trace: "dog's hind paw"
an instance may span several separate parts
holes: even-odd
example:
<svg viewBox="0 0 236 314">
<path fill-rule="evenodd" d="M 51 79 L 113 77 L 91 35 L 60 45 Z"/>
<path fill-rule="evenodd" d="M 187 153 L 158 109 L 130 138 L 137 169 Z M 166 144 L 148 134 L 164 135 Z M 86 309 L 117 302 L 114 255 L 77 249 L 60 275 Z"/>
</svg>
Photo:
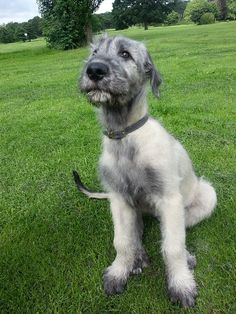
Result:
<svg viewBox="0 0 236 314">
<path fill-rule="evenodd" d="M 187 261 L 189 269 L 192 270 L 195 268 L 197 263 L 196 258 L 195 256 L 190 254 L 189 252 L 188 254 Z"/>
<path fill-rule="evenodd" d="M 131 274 L 138 274 L 142 273 L 143 269 L 147 267 L 148 267 L 149 263 L 149 259 L 145 251 L 143 249 L 142 252 L 136 256 L 133 267 L 131 271 Z"/>
</svg>

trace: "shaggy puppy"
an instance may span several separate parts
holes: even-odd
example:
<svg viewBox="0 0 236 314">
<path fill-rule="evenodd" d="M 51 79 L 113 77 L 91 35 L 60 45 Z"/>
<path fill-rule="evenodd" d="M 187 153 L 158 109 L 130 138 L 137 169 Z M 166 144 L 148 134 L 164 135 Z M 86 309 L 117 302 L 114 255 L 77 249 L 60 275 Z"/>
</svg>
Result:
<svg viewBox="0 0 236 314">
<path fill-rule="evenodd" d="M 166 268 L 169 294 L 172 301 L 179 301 L 185 307 L 194 307 L 197 290 L 193 272 L 196 262 L 195 258 L 187 251 L 185 241 L 185 229 L 210 216 L 216 204 L 216 194 L 211 184 L 195 175 L 188 154 L 178 141 L 172 136 L 155 120 L 147 115 L 148 108 L 145 90 L 146 82 L 150 80 L 152 90 L 155 95 L 159 94 L 158 88 L 161 80 L 148 52 L 143 44 L 123 37 L 103 37 L 95 44 L 81 76 L 80 85 L 81 90 L 86 93 L 91 103 L 98 107 L 104 131 L 102 155 L 100 161 L 100 170 L 102 181 L 107 193 L 92 193 L 84 187 L 77 173 L 73 173 L 79 189 L 90 197 L 103 198 L 109 198 L 114 226 L 114 244 L 117 254 L 115 260 L 106 270 L 103 277 L 105 292 L 110 295 L 122 292 L 127 282 L 129 275 L 133 273 L 140 273 L 148 263 L 148 259 L 142 244 L 143 223 L 142 218 L 142 213 L 147 212 L 159 217 L 161 226 L 162 240 L 162 251 Z"/>
</svg>

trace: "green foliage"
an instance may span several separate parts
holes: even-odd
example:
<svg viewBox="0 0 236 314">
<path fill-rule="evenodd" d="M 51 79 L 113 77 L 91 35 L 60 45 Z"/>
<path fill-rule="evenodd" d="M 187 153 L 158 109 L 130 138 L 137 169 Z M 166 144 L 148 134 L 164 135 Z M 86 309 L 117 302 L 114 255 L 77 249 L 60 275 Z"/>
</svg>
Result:
<svg viewBox="0 0 236 314">
<path fill-rule="evenodd" d="M 115 21 L 116 29 L 123 29 L 127 28 L 132 25 L 139 24 L 143 24 L 144 28 L 148 30 L 148 25 L 154 23 L 156 24 L 164 22 L 167 15 L 171 10 L 170 3 L 163 0 L 148 0 L 150 1 L 142 0 L 115 0 L 113 4 L 113 9 L 112 13 L 114 17 Z"/>
<path fill-rule="evenodd" d="M 225 20 L 227 17 L 228 10 L 227 5 L 227 0 L 215 0 L 218 7 L 219 13 L 218 19 L 221 20 Z"/>
<path fill-rule="evenodd" d="M 91 24 L 93 32 L 95 33 L 99 32 L 102 28 L 101 21 L 99 17 L 98 18 L 97 14 L 93 14 L 91 18 Z"/>
<path fill-rule="evenodd" d="M 200 24 L 200 20 L 202 15 L 205 13 L 211 13 L 213 14 L 215 18 L 219 15 L 219 11 L 217 5 L 213 2 L 209 2 L 206 0 L 193 0 L 187 4 L 184 14 L 184 16 L 187 21 L 191 21 L 197 24 Z"/>
<path fill-rule="evenodd" d="M 209 13 L 205 13 L 201 16 L 200 21 L 200 23 L 201 25 L 206 24 L 211 24 L 215 23 L 215 18 L 213 14 L 208 12 Z"/>
<path fill-rule="evenodd" d="M 110 29 L 115 28 L 114 24 L 114 20 L 113 16 L 111 12 L 105 12 L 107 13 L 97 14 L 99 17 L 101 22 L 102 28 L 102 29 L 106 30 L 104 29 Z"/>
<path fill-rule="evenodd" d="M 34 39 L 38 37 L 42 36 L 42 19 L 37 16 L 32 19 L 28 20 L 28 22 L 19 23 L 15 22 L 11 22 L 5 25 L 0 25 L 0 42 L 5 43 L 18 42 L 16 41 L 24 40 L 22 41 Z M 27 37 L 23 34 L 27 33 Z"/>
<path fill-rule="evenodd" d="M 171 9 L 174 11 L 175 11 L 179 14 L 179 18 L 181 18 L 182 19 L 185 9 L 189 0 L 171 0 L 173 1 L 168 1 L 169 4 Z"/>
<path fill-rule="evenodd" d="M 236 19 L 236 1 L 234 0 L 227 0 L 228 14 L 228 18 L 232 19 Z"/>
<path fill-rule="evenodd" d="M 132 13 L 130 6 L 130 0 L 115 0 L 113 4 L 113 8 L 112 13 L 114 19 L 115 29 L 118 30 L 126 29 L 130 26 L 134 24 L 133 22 L 133 18 Z"/>
<path fill-rule="evenodd" d="M 115 28 L 115 25 L 113 16 L 111 12 L 105 12 L 107 13 L 97 14 L 93 14 L 92 23 L 92 28 L 93 32 L 103 31 L 107 29 L 110 29 Z"/>
<path fill-rule="evenodd" d="M 28 20 L 28 21 L 25 27 L 29 38 L 32 39 L 42 36 L 42 18 L 41 18 L 37 16 L 32 19 Z"/>
<path fill-rule="evenodd" d="M 166 24 L 171 25 L 177 24 L 179 20 L 179 14 L 177 12 L 173 11 L 171 12 L 167 15 L 166 22 Z"/>
<path fill-rule="evenodd" d="M 1 25 L 0 28 L 0 42 L 4 43 L 8 43 L 17 41 L 17 33 L 18 23 L 15 23 L 11 22 L 6 25 Z"/>
<path fill-rule="evenodd" d="M 103 0 L 82 0 L 78 1 L 72 0 L 38 0 L 39 8 L 42 15 L 44 19 L 44 33 L 49 47 L 66 50 L 76 48 L 83 45 L 88 42 L 91 38 L 92 32 L 92 13 L 98 8 L 100 4 Z"/>
</svg>

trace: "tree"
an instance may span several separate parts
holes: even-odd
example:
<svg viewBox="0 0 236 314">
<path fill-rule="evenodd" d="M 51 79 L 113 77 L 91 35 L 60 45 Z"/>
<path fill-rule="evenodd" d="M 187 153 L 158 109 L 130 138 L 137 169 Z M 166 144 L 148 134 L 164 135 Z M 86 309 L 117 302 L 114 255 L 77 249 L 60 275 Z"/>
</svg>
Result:
<svg viewBox="0 0 236 314">
<path fill-rule="evenodd" d="M 93 32 L 95 33 L 99 32 L 103 29 L 102 22 L 101 18 L 96 14 L 93 14 L 92 16 L 91 23 Z"/>
<path fill-rule="evenodd" d="M 12 42 L 7 30 L 6 25 L 0 25 L 0 42 L 3 43 L 7 43 Z"/>
<path fill-rule="evenodd" d="M 107 30 L 105 29 L 110 29 L 115 28 L 115 25 L 113 16 L 111 12 L 107 12 L 105 13 L 97 14 L 93 14 L 92 19 L 92 28 L 93 32 L 97 32 Z"/>
<path fill-rule="evenodd" d="M 217 2 L 216 2 L 219 9 L 219 19 L 221 20 L 225 20 L 227 18 L 228 10 L 227 5 L 227 1 L 225 0 L 217 0 Z"/>
<path fill-rule="evenodd" d="M 219 13 L 217 5 L 213 2 L 211 2 L 211 3 L 206 0 L 193 0 L 187 4 L 184 14 L 185 19 L 193 22 L 197 24 L 200 24 L 201 16 L 205 13 L 211 13 L 213 14 L 215 18 L 219 15 Z"/>
<path fill-rule="evenodd" d="M 30 20 L 27 22 L 19 23 L 15 22 L 11 22 L 5 25 L 0 26 L 0 42 L 5 43 L 9 43 L 27 39 L 24 34 L 27 33 L 30 40 L 36 38 L 40 36 L 42 36 L 41 18 L 39 17 L 34 17 L 34 18 Z"/>
<path fill-rule="evenodd" d="M 39 8 L 44 20 L 43 28 L 44 30 L 44 34 L 49 45 L 51 47 L 67 50 L 68 49 L 72 49 L 83 45 L 91 40 L 92 34 L 92 13 L 98 8 L 100 4 L 103 0 L 37 0 Z"/>
<path fill-rule="evenodd" d="M 182 19 L 184 14 L 184 12 L 188 2 L 188 0 L 171 0 L 173 1 L 169 1 L 169 3 L 171 10 L 172 10 L 178 13 L 179 15 L 179 19 Z"/>
<path fill-rule="evenodd" d="M 115 29 L 118 30 L 126 29 L 130 26 L 134 24 L 133 22 L 133 18 L 130 5 L 131 0 L 115 0 L 113 4 L 113 6 L 112 15 L 114 19 Z"/>
<path fill-rule="evenodd" d="M 42 35 L 42 19 L 38 16 L 36 16 L 32 19 L 28 20 L 26 27 L 26 32 L 28 33 L 31 38 L 31 39 L 39 37 L 43 36 Z"/>
<path fill-rule="evenodd" d="M 120 29 L 125 28 L 132 25 L 142 23 L 146 31 L 149 25 L 153 23 L 157 24 L 158 23 L 163 23 L 168 13 L 171 11 L 170 4 L 171 1 L 161 0 L 115 0 L 113 4 L 113 9 L 112 13 L 116 22 L 116 29 Z"/>
<path fill-rule="evenodd" d="M 106 13 L 96 14 L 99 18 L 101 23 L 102 30 L 115 28 L 115 25 L 113 16 L 111 12 L 104 12 Z"/>
<path fill-rule="evenodd" d="M 25 35 L 26 32 L 27 34 L 27 22 L 22 22 L 24 23 L 20 23 L 17 29 L 17 40 L 20 41 L 20 40 L 25 42 L 28 38 Z"/>
<path fill-rule="evenodd" d="M 179 14 L 175 11 L 170 12 L 167 16 L 166 23 L 169 25 L 173 25 L 178 23 L 179 19 Z"/>
<path fill-rule="evenodd" d="M 234 0 L 227 0 L 228 12 L 228 17 L 234 19 L 236 19 L 236 1 Z"/>
<path fill-rule="evenodd" d="M 2 25 L 0 31 L 0 41 L 4 43 L 9 43 L 17 41 L 17 28 L 19 24 L 17 23 L 11 22 L 5 25 Z"/>
</svg>

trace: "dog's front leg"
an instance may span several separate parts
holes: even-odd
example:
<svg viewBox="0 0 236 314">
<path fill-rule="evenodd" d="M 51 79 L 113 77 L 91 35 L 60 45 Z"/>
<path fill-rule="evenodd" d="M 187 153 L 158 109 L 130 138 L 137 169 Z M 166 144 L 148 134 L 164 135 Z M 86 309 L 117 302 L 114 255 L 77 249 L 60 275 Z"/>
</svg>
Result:
<svg viewBox="0 0 236 314">
<path fill-rule="evenodd" d="M 160 205 L 161 230 L 162 234 L 162 251 L 167 270 L 168 288 L 171 300 L 175 302 L 179 301 L 185 308 L 194 306 L 197 293 L 196 285 L 193 274 L 188 267 L 188 259 L 189 255 L 185 246 L 185 232 L 184 209 L 181 194 L 176 194 L 165 198 Z"/>
<path fill-rule="evenodd" d="M 142 256 L 143 252 L 141 242 L 138 221 L 138 216 L 136 210 L 127 204 L 127 202 L 123 199 L 121 195 L 117 194 L 113 194 L 110 196 L 112 216 L 114 225 L 114 246 L 116 250 L 117 254 L 115 259 L 111 266 L 106 269 L 103 276 L 104 288 L 106 293 L 110 295 L 120 293 L 124 290 L 129 275 L 133 270 L 136 258 Z"/>
</svg>

